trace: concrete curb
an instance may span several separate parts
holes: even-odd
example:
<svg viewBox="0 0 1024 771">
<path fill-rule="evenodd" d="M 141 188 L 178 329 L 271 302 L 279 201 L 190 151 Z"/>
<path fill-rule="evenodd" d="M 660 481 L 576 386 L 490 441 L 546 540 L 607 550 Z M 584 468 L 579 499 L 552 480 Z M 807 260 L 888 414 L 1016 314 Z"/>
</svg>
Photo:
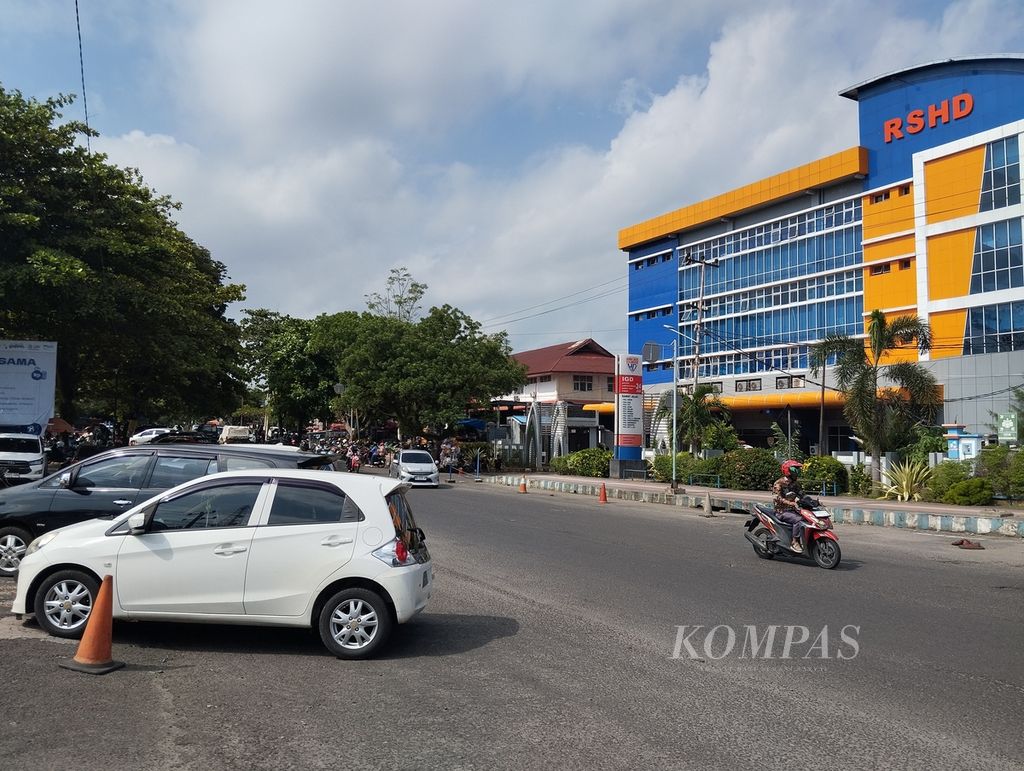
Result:
<svg viewBox="0 0 1024 771">
<path fill-rule="evenodd" d="M 862 506 L 837 506 L 832 503 L 833 520 L 838 523 L 864 525 L 926 531 L 998 535 L 1024 538 L 1024 520 L 1009 517 L 939 514 L 899 510 L 899 508 L 866 508 Z M 516 475 L 497 475 L 484 478 L 490 483 L 505 486 L 518 486 L 525 477 L 527 488 L 570 494 L 598 496 L 603 481 L 608 498 L 633 502 L 654 503 L 692 509 L 706 509 L 707 494 L 694 495 L 685 493 L 660 492 L 612 487 L 606 479 L 594 483 L 574 482 L 520 474 Z M 726 497 L 710 495 L 711 507 L 725 513 L 749 512 L 755 500 L 734 496 Z"/>
</svg>

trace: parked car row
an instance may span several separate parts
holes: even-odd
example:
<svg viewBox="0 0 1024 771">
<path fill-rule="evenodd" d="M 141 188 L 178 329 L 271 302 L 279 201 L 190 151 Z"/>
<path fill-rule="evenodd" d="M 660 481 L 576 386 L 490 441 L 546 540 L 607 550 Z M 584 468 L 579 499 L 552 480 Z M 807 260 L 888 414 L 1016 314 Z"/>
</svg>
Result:
<svg viewBox="0 0 1024 771">
<path fill-rule="evenodd" d="M 164 444 L 157 440 L 104 452 L 35 482 L 0 490 L 0 575 L 17 576 L 18 586 L 13 611 L 19 615 L 34 613 L 41 628 L 58 637 L 81 636 L 105 573 L 114 576 L 114 617 L 310 627 L 318 630 L 327 649 L 343 659 L 371 656 L 388 638 L 394 627 L 422 610 L 430 596 L 433 582 L 429 552 L 404 493 L 410 485 L 397 480 L 335 473 L 329 456 L 282 446 Z"/>
<path fill-rule="evenodd" d="M 113 575 L 113 616 L 126 619 L 308 627 L 318 631 L 324 646 L 337 657 L 350 659 L 368 657 L 387 641 L 395 625 L 409 620 L 424 608 L 431 595 L 433 579 L 429 551 L 404 493 L 408 486 L 379 477 L 360 477 L 332 472 L 275 468 L 225 472 L 194 479 L 141 503 L 112 521 L 95 519 L 49 532 L 34 540 L 21 561 L 13 612 L 19 616 L 33 612 L 42 629 L 58 637 L 79 637 L 84 630 L 104 574 Z"/>
</svg>

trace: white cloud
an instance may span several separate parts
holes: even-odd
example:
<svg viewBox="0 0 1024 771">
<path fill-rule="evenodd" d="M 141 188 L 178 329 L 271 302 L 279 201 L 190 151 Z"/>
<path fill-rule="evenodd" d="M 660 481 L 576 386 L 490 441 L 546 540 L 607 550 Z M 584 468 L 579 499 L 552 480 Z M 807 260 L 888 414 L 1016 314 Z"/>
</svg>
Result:
<svg viewBox="0 0 1024 771">
<path fill-rule="evenodd" d="M 643 6 L 606 2 L 561 7 L 537 2 L 499 8 L 468 2 L 373 4 L 312 2 L 289 6 L 237 2 L 194 5 L 197 15 L 182 25 L 192 43 L 171 54 L 178 98 L 191 104 L 189 142 L 135 132 L 101 144 L 116 162 L 140 167 L 149 183 L 184 202 L 181 224 L 250 288 L 248 306 L 265 306 L 302 316 L 364 306 L 363 295 L 381 288 L 390 267 L 405 266 L 429 287 L 426 302 L 455 304 L 482 320 L 625 277 L 624 255 L 615 248 L 619 228 L 858 143 L 855 104 L 838 96 L 838 91 L 868 77 L 924 61 L 1020 44 L 1020 12 L 1013 3 L 972 0 L 950 4 L 940 18 L 902 15 L 880 2 L 789 3 L 768 8 L 707 5 L 688 30 L 683 4 L 651 0 Z M 544 110 L 578 92 L 606 93 L 605 104 L 629 104 L 631 111 L 608 146 L 553 146 L 510 173 L 464 163 L 423 163 L 417 159 L 454 124 L 470 125 L 495 107 Z M 514 326 L 509 331 L 554 334 L 513 339 L 519 349 L 575 338 L 579 330 L 625 328 L 625 292 Z M 704 67 L 680 75 L 674 86 L 657 95 L 643 78 L 652 71 L 642 60 L 715 20 L 715 13 L 730 13 L 711 43 Z M 596 334 L 611 349 L 624 349 L 625 332 Z"/>
</svg>

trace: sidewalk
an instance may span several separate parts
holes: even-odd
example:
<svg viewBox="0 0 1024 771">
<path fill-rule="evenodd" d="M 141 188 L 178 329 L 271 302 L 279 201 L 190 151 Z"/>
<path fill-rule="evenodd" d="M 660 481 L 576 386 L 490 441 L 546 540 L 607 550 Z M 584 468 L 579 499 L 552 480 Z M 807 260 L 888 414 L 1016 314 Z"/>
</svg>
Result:
<svg viewBox="0 0 1024 771">
<path fill-rule="evenodd" d="M 1019 510 L 958 506 L 946 504 L 857 498 L 846 496 L 817 496 L 833 513 L 834 522 L 840 523 L 959 533 L 1001 535 L 1024 538 L 1024 514 Z M 668 484 L 651 481 L 599 479 L 537 472 L 539 473 L 494 474 L 483 477 L 489 483 L 517 487 L 525 480 L 527 488 L 572 494 L 598 496 L 603 482 L 608 499 L 664 504 L 686 508 L 726 512 L 748 512 L 754 503 L 770 503 L 771 492 L 730 490 L 689 485 L 679 487 L 674 494 Z"/>
</svg>

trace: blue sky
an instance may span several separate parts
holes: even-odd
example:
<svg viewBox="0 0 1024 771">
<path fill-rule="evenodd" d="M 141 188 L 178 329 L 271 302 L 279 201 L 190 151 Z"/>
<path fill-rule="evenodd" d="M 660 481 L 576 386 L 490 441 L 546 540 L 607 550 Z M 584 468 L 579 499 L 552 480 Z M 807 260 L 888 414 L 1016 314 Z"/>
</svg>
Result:
<svg viewBox="0 0 1024 771">
<path fill-rule="evenodd" d="M 298 316 L 365 308 L 365 294 L 381 290 L 391 267 L 406 267 L 428 287 L 425 303 L 457 305 L 492 331 L 506 329 L 516 351 L 592 336 L 612 351 L 625 352 L 626 268 L 615 241 L 620 228 L 857 143 L 855 104 L 836 95 L 847 86 L 902 67 L 954 56 L 1024 51 L 1024 12 L 1016 0 L 958 0 L 954 2 L 802 1 L 571 0 L 506 4 L 450 0 L 369 3 L 350 0 L 79 0 L 90 123 L 101 135 L 92 145 L 119 165 L 139 168 L 149 185 L 181 202 L 179 224 L 248 287 L 245 307 L 265 307 Z M 81 92 L 74 0 L 5 0 L 0 6 L 0 83 L 34 98 Z M 81 99 L 66 117 L 83 118 Z"/>
</svg>

